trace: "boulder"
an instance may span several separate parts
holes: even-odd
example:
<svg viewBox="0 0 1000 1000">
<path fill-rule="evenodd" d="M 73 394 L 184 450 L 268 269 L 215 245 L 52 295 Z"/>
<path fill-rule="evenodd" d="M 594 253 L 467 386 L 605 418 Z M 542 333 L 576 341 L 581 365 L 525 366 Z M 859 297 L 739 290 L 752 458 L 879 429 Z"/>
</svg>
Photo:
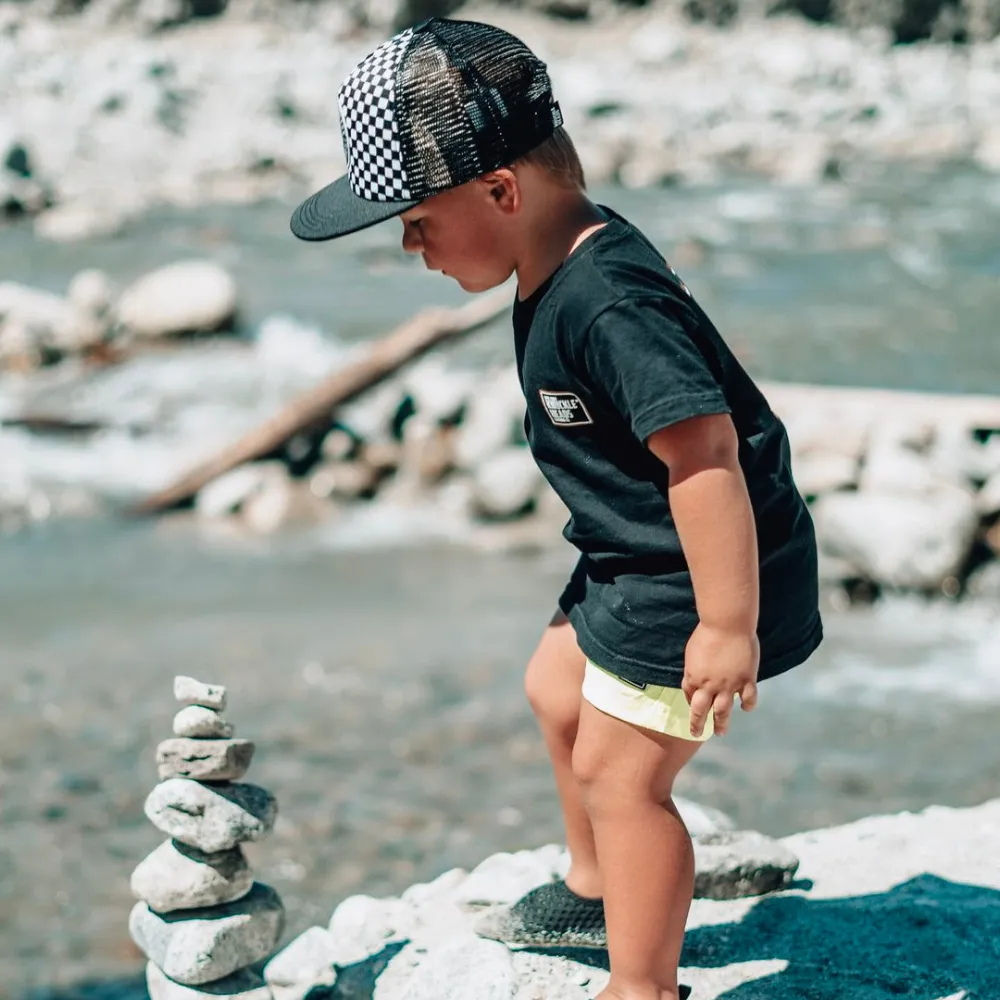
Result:
<svg viewBox="0 0 1000 1000">
<path fill-rule="evenodd" d="M 547 848 L 542 851 L 522 851 L 515 853 L 500 853 L 490 856 L 473 869 L 452 894 L 454 901 L 463 906 L 474 907 L 502 904 L 509 905 L 534 888 L 556 878 L 561 872 L 562 852 L 557 848 L 553 850 Z"/>
<path fill-rule="evenodd" d="M 224 904 L 237 900 L 249 893 L 253 885 L 253 877 L 240 848 L 210 854 L 176 841 L 167 840 L 138 865 L 131 878 L 131 889 L 134 896 L 159 913 Z"/>
<path fill-rule="evenodd" d="M 337 974 L 334 965 L 334 944 L 329 930 L 314 926 L 301 933 L 272 958 L 263 969 L 264 979 L 271 988 L 275 1000 L 304 1000 L 312 988 L 317 986 L 330 987 L 335 983 Z"/>
<path fill-rule="evenodd" d="M 505 519 L 518 516 L 530 510 L 544 485 L 543 477 L 529 450 L 525 448 L 509 447 L 481 463 L 475 470 L 473 480 L 473 506 L 476 512 L 487 518 Z"/>
<path fill-rule="evenodd" d="M 227 692 L 224 686 L 201 682 L 191 677 L 183 675 L 179 675 L 174 678 L 173 694 L 175 699 L 185 705 L 195 705 L 220 711 L 224 711 L 227 703 Z"/>
<path fill-rule="evenodd" d="M 195 511 L 198 516 L 208 519 L 215 519 L 239 513 L 252 497 L 288 480 L 288 469 L 282 461 L 265 461 L 248 463 L 226 472 L 204 486 L 195 497 Z"/>
<path fill-rule="evenodd" d="M 210 261 L 191 260 L 172 264 L 145 275 L 126 288 L 118 301 L 116 311 L 119 323 L 137 337 L 150 339 L 190 334 L 218 332 L 233 329 L 237 307 L 237 290 L 235 280 L 222 266 Z"/>
<path fill-rule="evenodd" d="M 441 1000 L 450 996 L 464 1000 L 512 1000 L 518 994 L 520 983 L 510 950 L 500 943 L 470 936 L 449 941 L 426 956 L 400 954 L 377 981 L 373 1000 Z M 406 963 L 408 956 L 414 964 Z"/>
<path fill-rule="evenodd" d="M 485 376 L 471 394 L 467 402 L 464 418 L 458 429 L 455 441 L 455 462 L 458 468 L 472 471 L 481 463 L 516 442 L 523 434 L 522 429 L 525 407 L 523 395 L 517 378 L 516 369 L 509 367 Z"/>
<path fill-rule="evenodd" d="M 235 781 L 243 777 L 249 768 L 255 749 L 255 743 L 245 739 L 197 739 L 176 737 L 161 742 L 157 748 L 156 757 L 159 778 L 189 778 L 204 781 Z"/>
<path fill-rule="evenodd" d="M 172 727 L 175 736 L 201 739 L 230 738 L 233 734 L 233 726 L 225 720 L 218 711 L 197 705 L 190 705 L 180 710 L 175 716 Z"/>
<path fill-rule="evenodd" d="M 353 964 L 379 952 L 390 942 L 406 939 L 412 932 L 416 918 L 414 907 L 402 899 L 388 898 L 377 898 L 365 895 L 355 895 L 343 900 L 334 911 L 329 926 L 329 931 L 332 948 L 332 961 L 341 966 Z"/>
<path fill-rule="evenodd" d="M 149 821 L 165 834 L 208 853 L 228 850 L 243 842 L 260 840 L 272 830 L 277 812 L 277 804 L 273 795 L 261 787 L 246 783 L 222 784 L 211 787 L 186 778 L 171 778 L 156 785 L 145 801 L 144 810 Z"/>
<path fill-rule="evenodd" d="M 135 945 L 172 980 L 187 985 L 198 985 L 220 979 L 267 957 L 279 939 L 284 925 L 284 908 L 276 892 L 262 883 L 254 883 L 252 890 L 242 899 L 228 904 L 164 915 L 155 913 L 143 902 L 137 903 L 130 914 L 129 931 Z"/>
<path fill-rule="evenodd" d="M 168 977 L 152 962 L 148 962 L 146 969 L 146 982 L 149 1000 L 205 1000 L 210 997 L 216 1000 L 273 1000 L 271 991 L 261 975 L 251 969 L 243 969 L 223 978 L 193 987 L 176 982 Z"/>
<path fill-rule="evenodd" d="M 890 493 L 865 492 L 828 494 L 817 501 L 813 512 L 819 544 L 827 555 L 845 560 L 857 568 L 862 575 L 878 583 L 896 588 L 930 590 L 939 589 L 946 579 L 958 574 L 972 546 L 978 523 L 975 501 L 967 492 L 958 488 L 942 488 L 927 496 L 906 496 Z"/>
<path fill-rule="evenodd" d="M 784 888 L 791 882 L 800 863 L 796 855 L 780 842 L 755 831 L 721 831 L 695 836 L 693 840 L 695 856 L 695 898 L 729 899 L 763 894 Z"/>
</svg>

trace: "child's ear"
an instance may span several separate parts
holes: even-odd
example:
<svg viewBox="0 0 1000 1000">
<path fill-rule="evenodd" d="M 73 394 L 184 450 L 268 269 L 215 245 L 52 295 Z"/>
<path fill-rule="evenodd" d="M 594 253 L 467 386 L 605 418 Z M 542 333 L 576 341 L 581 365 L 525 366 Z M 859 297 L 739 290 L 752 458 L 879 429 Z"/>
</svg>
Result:
<svg viewBox="0 0 1000 1000">
<path fill-rule="evenodd" d="M 490 192 L 495 201 L 499 201 L 503 197 L 504 191 L 503 187 L 498 185 L 493 187 Z"/>
</svg>

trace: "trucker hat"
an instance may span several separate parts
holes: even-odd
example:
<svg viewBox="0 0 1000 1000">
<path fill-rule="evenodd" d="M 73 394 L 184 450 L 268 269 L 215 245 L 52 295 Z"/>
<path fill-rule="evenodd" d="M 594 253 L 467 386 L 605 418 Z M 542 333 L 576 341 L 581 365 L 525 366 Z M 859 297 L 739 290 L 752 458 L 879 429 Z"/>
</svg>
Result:
<svg viewBox="0 0 1000 1000">
<path fill-rule="evenodd" d="M 436 193 L 460 185 L 518 159 L 552 135 L 564 123 L 544 65 L 521 40 L 497 27 L 470 21 L 430 18 L 393 36 L 362 60 L 348 76 L 337 94 L 347 173 L 303 202 L 291 217 L 291 231 L 303 240 L 327 240 L 352 233 L 398 215 Z"/>
</svg>

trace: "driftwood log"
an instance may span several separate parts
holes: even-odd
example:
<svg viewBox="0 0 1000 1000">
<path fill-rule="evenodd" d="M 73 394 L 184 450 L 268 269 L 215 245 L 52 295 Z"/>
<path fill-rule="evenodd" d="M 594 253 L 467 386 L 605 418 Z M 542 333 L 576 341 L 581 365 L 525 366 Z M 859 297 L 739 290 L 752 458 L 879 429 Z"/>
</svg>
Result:
<svg viewBox="0 0 1000 1000">
<path fill-rule="evenodd" d="M 482 327 L 511 307 L 510 291 L 498 290 L 455 309 L 436 308 L 422 311 L 380 340 L 360 359 L 334 372 L 314 387 L 299 395 L 273 416 L 219 453 L 195 467 L 171 484 L 134 505 L 130 512 L 137 515 L 154 514 L 175 506 L 193 497 L 202 487 L 229 470 L 274 452 L 297 434 L 330 420 L 334 409 L 374 386 L 434 346 Z"/>
</svg>

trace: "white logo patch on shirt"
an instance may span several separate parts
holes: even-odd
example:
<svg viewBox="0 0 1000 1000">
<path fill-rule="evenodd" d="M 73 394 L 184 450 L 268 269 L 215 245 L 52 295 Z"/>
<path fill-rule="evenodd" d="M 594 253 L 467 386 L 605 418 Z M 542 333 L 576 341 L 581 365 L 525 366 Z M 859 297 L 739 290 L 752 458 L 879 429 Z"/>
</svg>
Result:
<svg viewBox="0 0 1000 1000">
<path fill-rule="evenodd" d="M 539 390 L 540 399 L 547 413 L 554 425 L 564 427 L 588 425 L 594 422 L 580 397 L 574 393 L 566 391 L 557 391 Z"/>
</svg>

